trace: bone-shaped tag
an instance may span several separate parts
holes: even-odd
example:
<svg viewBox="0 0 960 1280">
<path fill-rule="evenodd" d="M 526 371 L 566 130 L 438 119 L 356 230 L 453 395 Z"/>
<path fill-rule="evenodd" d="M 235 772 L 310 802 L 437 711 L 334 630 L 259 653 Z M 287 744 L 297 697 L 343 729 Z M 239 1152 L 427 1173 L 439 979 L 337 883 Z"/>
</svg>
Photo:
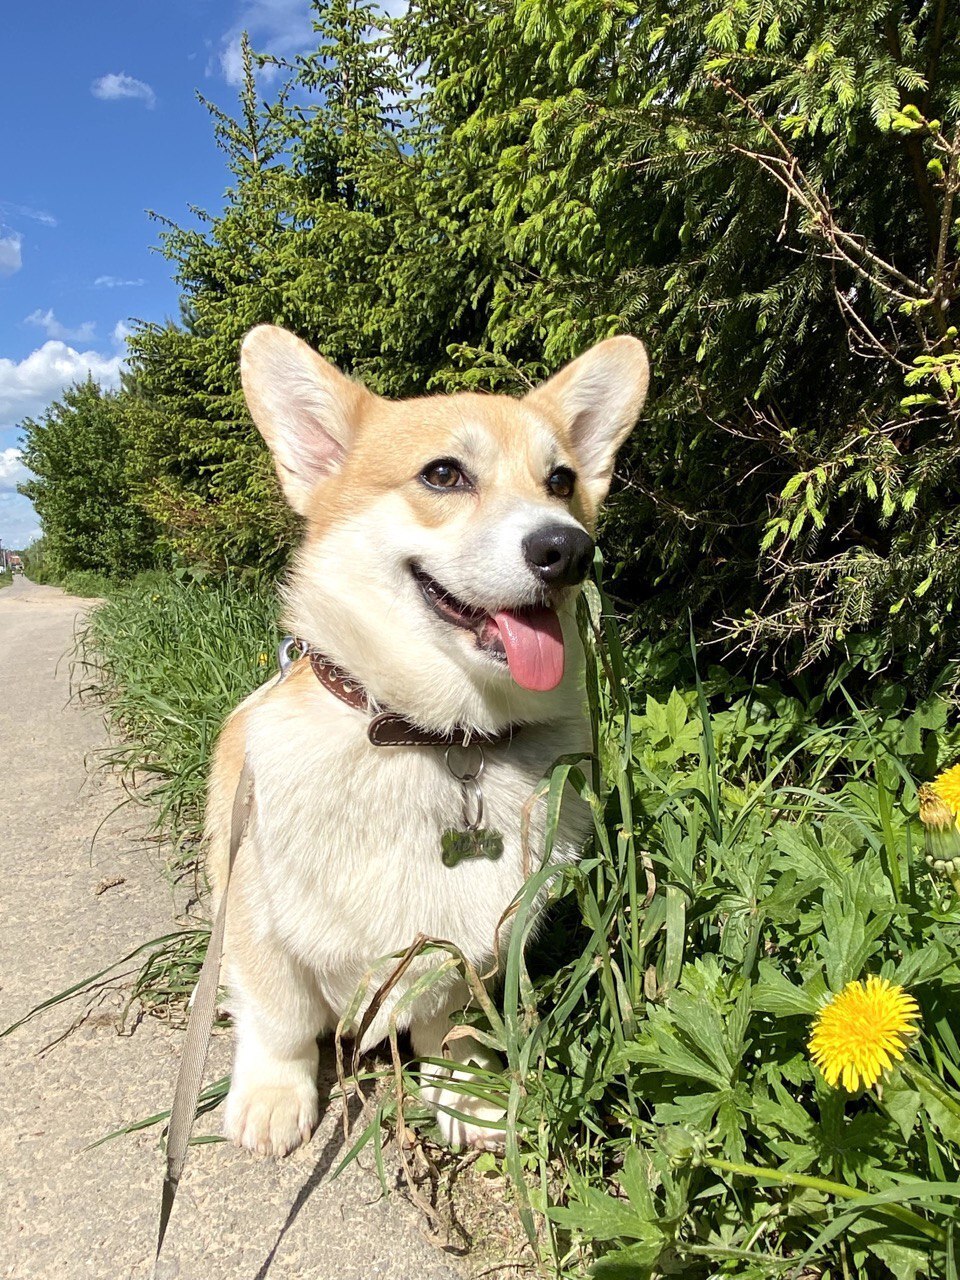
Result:
<svg viewBox="0 0 960 1280">
<path fill-rule="evenodd" d="M 448 829 L 443 833 L 441 843 L 443 865 L 450 867 L 454 867 L 464 860 L 480 858 L 486 858 L 492 861 L 500 858 L 503 852 L 503 835 L 498 831 L 482 828 L 464 830 Z"/>
</svg>

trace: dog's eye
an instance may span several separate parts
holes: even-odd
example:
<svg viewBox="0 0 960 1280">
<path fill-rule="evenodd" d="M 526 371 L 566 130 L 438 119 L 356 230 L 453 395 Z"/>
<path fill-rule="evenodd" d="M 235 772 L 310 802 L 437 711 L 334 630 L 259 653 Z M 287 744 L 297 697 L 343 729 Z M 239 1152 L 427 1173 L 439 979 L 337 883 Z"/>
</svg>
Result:
<svg viewBox="0 0 960 1280">
<path fill-rule="evenodd" d="M 420 479 L 431 488 L 440 489 L 473 488 L 471 483 L 462 469 L 459 463 L 451 459 L 439 459 L 428 464 L 420 474 Z"/>
<path fill-rule="evenodd" d="M 570 498 L 574 490 L 576 477 L 573 471 L 565 467 L 559 467 L 547 478 L 547 488 L 552 495 L 565 499 Z"/>
</svg>

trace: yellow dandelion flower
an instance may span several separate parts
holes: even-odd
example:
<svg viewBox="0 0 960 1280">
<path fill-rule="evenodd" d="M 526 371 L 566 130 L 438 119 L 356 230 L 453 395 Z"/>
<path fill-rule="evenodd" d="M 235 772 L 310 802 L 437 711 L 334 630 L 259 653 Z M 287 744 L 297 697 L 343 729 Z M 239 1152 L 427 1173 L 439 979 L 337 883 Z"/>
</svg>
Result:
<svg viewBox="0 0 960 1280">
<path fill-rule="evenodd" d="M 865 981 L 850 982 L 840 994 L 833 996 L 816 1016 L 808 1046 L 811 1056 L 829 1084 L 835 1088 L 842 1078 L 843 1087 L 851 1092 L 875 1085 L 883 1073 L 904 1057 L 908 1042 L 918 1029 L 913 1025 L 920 1016 L 918 1003 L 900 987 L 877 975 L 870 975 Z"/>
<path fill-rule="evenodd" d="M 918 790 L 919 813 L 924 830 L 926 861 L 934 871 L 952 876 L 960 870 L 960 825 L 953 809 L 938 787 L 938 783 L 960 772 L 959 767 L 955 767 L 930 784 L 922 784 Z M 960 795 L 960 781 L 951 781 L 945 789 L 949 792 L 955 786 Z"/>
<path fill-rule="evenodd" d="M 259 666 L 265 666 L 268 661 L 268 655 L 264 652 L 259 652 L 257 661 Z"/>
<path fill-rule="evenodd" d="M 943 772 L 930 784 L 930 788 L 936 795 L 949 808 L 955 819 L 960 817 L 960 764 L 957 764 Z"/>
</svg>

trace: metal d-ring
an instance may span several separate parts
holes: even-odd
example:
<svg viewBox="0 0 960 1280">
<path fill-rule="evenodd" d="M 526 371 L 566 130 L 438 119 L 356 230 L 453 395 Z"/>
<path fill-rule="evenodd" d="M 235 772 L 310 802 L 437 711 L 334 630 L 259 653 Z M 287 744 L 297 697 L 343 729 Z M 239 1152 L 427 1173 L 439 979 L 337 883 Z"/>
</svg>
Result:
<svg viewBox="0 0 960 1280">
<path fill-rule="evenodd" d="M 467 831 L 478 831 L 482 825 L 484 808 L 482 792 L 479 781 L 483 773 L 485 764 L 484 752 L 480 744 L 475 742 L 468 744 L 454 743 L 447 747 L 445 755 L 445 762 L 449 772 L 459 782 L 461 790 L 462 815 L 464 826 Z M 464 753 L 461 767 L 455 767 L 456 756 L 452 761 L 450 754 L 454 751 Z M 476 753 L 472 757 L 476 767 L 470 767 L 471 753 Z M 471 806 L 475 811 L 472 819 L 470 814 Z"/>
<path fill-rule="evenodd" d="M 469 831 L 477 831 L 482 825 L 484 810 L 483 796 L 481 788 L 476 778 L 469 778 L 461 781 L 462 801 L 462 815 L 465 829 Z M 471 818 L 469 811 L 470 806 L 469 799 L 471 792 L 476 814 Z"/>
<path fill-rule="evenodd" d="M 295 661 L 302 656 L 306 649 L 305 645 L 294 636 L 288 635 L 283 637 L 278 647 L 278 663 L 281 680 L 285 678 Z"/>
<path fill-rule="evenodd" d="M 482 747 L 479 743 L 462 744 L 457 742 L 449 745 L 446 750 L 445 757 L 446 766 L 453 777 L 462 783 L 473 782 L 482 776 L 486 764 Z M 476 752 L 476 769 L 465 768 L 457 769 L 451 761 L 451 751 L 463 752 L 465 757 L 471 752 Z"/>
</svg>

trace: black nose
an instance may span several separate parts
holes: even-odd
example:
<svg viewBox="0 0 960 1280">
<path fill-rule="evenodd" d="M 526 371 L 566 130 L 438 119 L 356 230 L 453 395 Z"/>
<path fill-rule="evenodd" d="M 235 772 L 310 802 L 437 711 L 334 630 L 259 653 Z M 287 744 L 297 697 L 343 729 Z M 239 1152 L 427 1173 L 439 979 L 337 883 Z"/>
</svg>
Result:
<svg viewBox="0 0 960 1280">
<path fill-rule="evenodd" d="M 542 527 L 529 534 L 523 541 L 522 545 L 525 557 L 534 574 L 546 584 L 552 586 L 567 586 L 579 583 L 585 578 L 593 558 L 594 542 L 585 531 L 577 526 L 564 524 L 555 524 Z"/>
</svg>

